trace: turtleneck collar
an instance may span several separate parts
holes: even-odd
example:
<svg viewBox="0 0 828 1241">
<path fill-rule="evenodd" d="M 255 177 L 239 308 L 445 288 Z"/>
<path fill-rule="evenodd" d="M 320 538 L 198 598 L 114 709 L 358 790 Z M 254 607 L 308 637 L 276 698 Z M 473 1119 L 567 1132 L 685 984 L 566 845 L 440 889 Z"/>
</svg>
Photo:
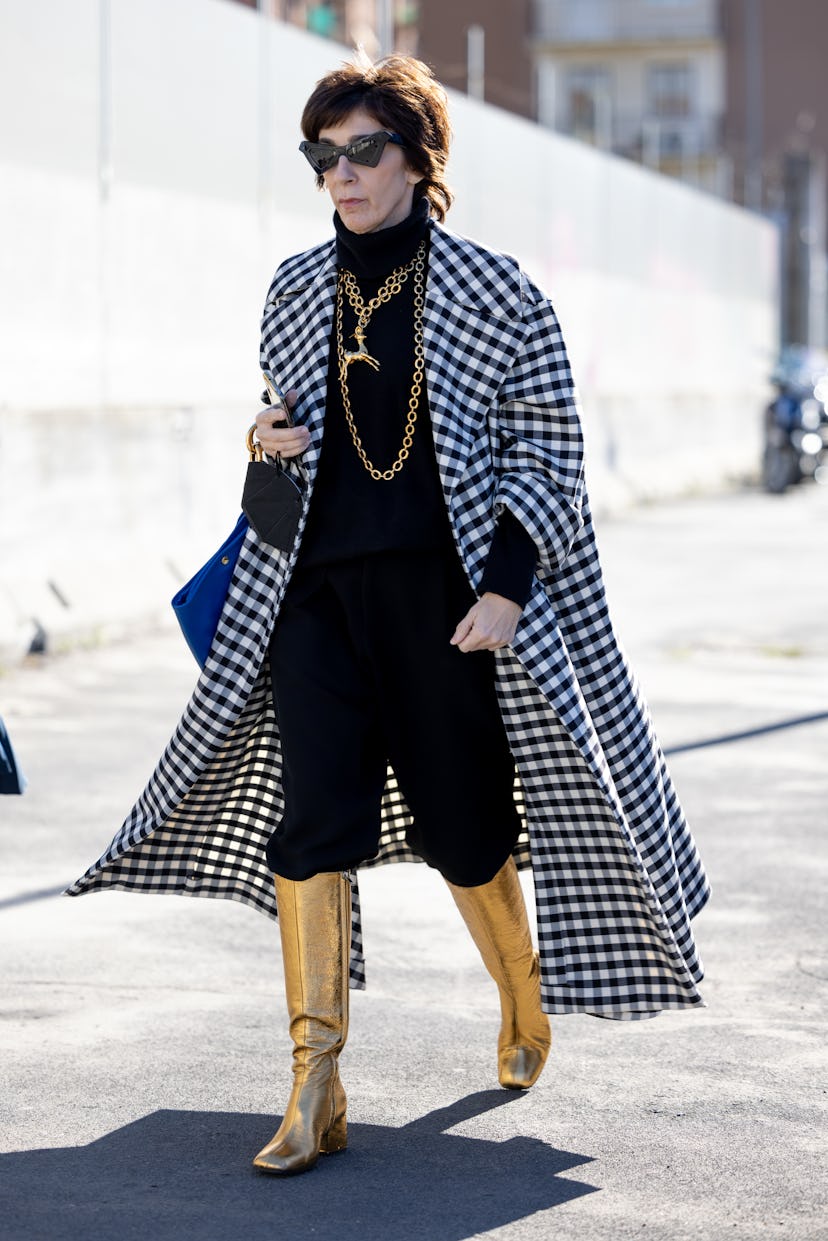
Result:
<svg viewBox="0 0 828 1241">
<path fill-rule="evenodd" d="M 336 232 L 336 257 L 337 265 L 350 271 L 359 278 L 379 278 L 385 276 L 399 266 L 406 264 L 413 257 L 419 243 L 426 234 L 429 217 L 429 207 L 427 198 L 422 198 L 414 206 L 408 217 L 398 224 L 375 232 L 357 234 L 348 229 L 342 221 L 338 213 L 334 213 L 334 225 Z"/>
</svg>

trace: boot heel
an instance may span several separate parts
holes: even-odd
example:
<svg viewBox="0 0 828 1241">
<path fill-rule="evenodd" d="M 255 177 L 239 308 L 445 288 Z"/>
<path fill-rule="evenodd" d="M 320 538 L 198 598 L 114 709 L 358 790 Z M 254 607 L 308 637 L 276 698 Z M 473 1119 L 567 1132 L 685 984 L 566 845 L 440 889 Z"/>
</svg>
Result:
<svg viewBox="0 0 828 1241">
<path fill-rule="evenodd" d="M 337 1075 L 334 1091 L 334 1114 L 332 1122 L 327 1131 L 323 1136 L 320 1145 L 320 1154 L 335 1154 L 347 1148 L 346 1096 L 341 1081 Z"/>
<path fill-rule="evenodd" d="M 334 1124 L 323 1137 L 320 1147 L 320 1154 L 328 1155 L 338 1153 L 347 1148 L 347 1128 L 344 1115 L 339 1122 Z"/>
</svg>

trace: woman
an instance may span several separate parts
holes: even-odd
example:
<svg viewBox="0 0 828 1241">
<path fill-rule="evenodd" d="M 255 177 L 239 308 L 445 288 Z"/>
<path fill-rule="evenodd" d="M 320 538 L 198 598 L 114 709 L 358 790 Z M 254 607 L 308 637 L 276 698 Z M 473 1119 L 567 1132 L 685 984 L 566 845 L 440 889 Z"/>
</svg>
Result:
<svg viewBox="0 0 828 1241">
<path fill-rule="evenodd" d="M 695 985 L 702 977 L 688 922 L 708 898 L 706 881 L 635 681 L 616 643 L 607 612 L 583 479 L 580 425 L 564 347 L 552 306 L 515 263 L 441 227 L 452 198 L 444 180 L 450 133 L 444 93 L 420 61 L 393 56 L 371 67 L 349 65 L 322 78 L 304 109 L 302 150 L 335 205 L 335 238 L 283 263 L 273 280 L 263 319 L 262 366 L 288 394 L 295 426 L 281 405 L 267 406 L 255 420 L 263 450 L 281 457 L 305 492 L 301 528 L 291 552 L 277 551 L 248 534 L 207 665 L 181 723 L 147 788 L 107 854 L 69 891 L 119 886 L 236 897 L 279 916 L 294 1059 L 294 1085 L 283 1123 L 254 1164 L 274 1175 L 299 1172 L 346 1144 L 346 1104 L 337 1061 L 347 1034 L 348 984 L 363 985 L 356 869 L 385 861 L 422 859 L 442 873 L 500 993 L 499 1081 L 521 1090 L 536 1082 L 549 1050 L 548 1011 L 631 1019 L 702 1002 Z M 534 867 L 540 963 L 534 949 L 515 865 Z"/>
</svg>

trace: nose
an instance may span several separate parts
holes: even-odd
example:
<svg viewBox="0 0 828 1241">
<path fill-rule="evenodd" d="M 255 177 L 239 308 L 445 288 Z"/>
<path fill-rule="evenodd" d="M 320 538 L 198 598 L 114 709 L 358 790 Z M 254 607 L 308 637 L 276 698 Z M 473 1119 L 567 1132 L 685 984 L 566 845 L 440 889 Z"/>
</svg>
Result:
<svg viewBox="0 0 828 1241">
<path fill-rule="evenodd" d="M 354 179 L 355 175 L 353 167 L 346 155 L 342 154 L 339 158 L 331 174 L 338 180 L 347 181 Z"/>
</svg>

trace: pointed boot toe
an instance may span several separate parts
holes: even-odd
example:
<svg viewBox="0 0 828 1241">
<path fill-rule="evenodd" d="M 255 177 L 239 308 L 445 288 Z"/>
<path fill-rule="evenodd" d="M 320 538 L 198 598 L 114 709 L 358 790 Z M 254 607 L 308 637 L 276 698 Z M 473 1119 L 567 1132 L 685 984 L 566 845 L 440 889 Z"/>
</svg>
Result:
<svg viewBox="0 0 828 1241">
<path fill-rule="evenodd" d="M 286 1176 L 297 1175 L 311 1170 L 319 1159 L 319 1151 L 309 1156 L 305 1152 L 292 1150 L 290 1142 L 278 1143 L 274 1140 L 253 1159 L 253 1167 L 259 1171 L 274 1176 Z"/>
<path fill-rule="evenodd" d="M 532 1047 L 514 1047 L 503 1052 L 499 1057 L 499 1082 L 505 1089 L 525 1090 L 534 1085 L 543 1070 L 548 1054 L 548 1046 L 545 1050 Z"/>
</svg>

